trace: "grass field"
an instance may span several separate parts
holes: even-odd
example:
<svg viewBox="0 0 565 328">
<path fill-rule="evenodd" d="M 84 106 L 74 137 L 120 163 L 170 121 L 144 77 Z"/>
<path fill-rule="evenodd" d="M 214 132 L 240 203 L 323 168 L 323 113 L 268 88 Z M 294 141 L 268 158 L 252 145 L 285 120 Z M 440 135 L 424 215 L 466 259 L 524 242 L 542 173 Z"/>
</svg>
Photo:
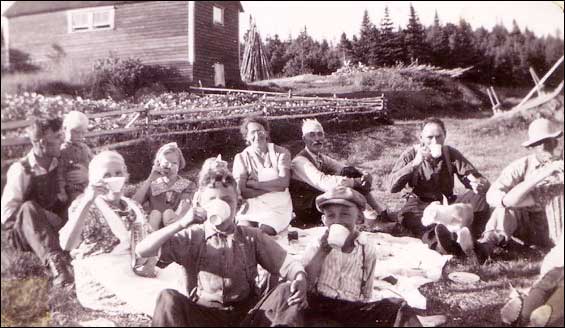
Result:
<svg viewBox="0 0 565 328">
<path fill-rule="evenodd" d="M 421 287 L 421 291 L 428 299 L 428 310 L 421 314 L 428 315 L 442 314 L 448 317 L 447 326 L 497 326 L 501 324 L 498 312 L 509 292 L 509 287 L 526 288 L 533 282 L 539 269 L 541 255 L 535 251 L 522 249 L 497 254 L 493 262 L 481 267 L 475 267 L 460 260 L 452 260 L 446 266 L 444 280 Z M 109 314 L 83 309 L 70 293 L 54 290 L 45 291 L 48 285 L 44 283 L 46 277 L 36 259 L 30 254 L 14 255 L 8 245 L 3 231 L 2 239 L 2 325 L 45 324 L 71 326 L 81 321 L 103 318 L 109 319 L 119 326 L 150 325 L 150 319 L 145 316 L 121 314 Z M 414 121 L 399 121 L 393 126 L 375 126 L 359 131 L 335 134 L 328 133 L 327 148 L 331 156 L 367 170 L 373 175 L 375 187 L 374 193 L 377 199 L 392 209 L 398 209 L 402 202 L 401 194 L 387 194 L 384 181 L 396 158 L 409 146 L 417 142 L 418 123 Z M 459 149 L 491 182 L 509 162 L 527 154 L 520 144 L 526 136 L 525 131 L 509 131 L 505 134 L 487 137 L 475 134 L 471 127 L 487 118 L 472 119 L 446 119 L 448 143 Z M 451 271 L 471 271 L 481 276 L 481 282 L 466 286 L 450 282 L 446 277 Z M 300 139 L 283 144 L 294 154 L 302 148 Z M 200 163 L 191 163 L 187 175 L 194 178 Z M 34 279 L 41 283 L 30 283 L 30 279 Z"/>
</svg>

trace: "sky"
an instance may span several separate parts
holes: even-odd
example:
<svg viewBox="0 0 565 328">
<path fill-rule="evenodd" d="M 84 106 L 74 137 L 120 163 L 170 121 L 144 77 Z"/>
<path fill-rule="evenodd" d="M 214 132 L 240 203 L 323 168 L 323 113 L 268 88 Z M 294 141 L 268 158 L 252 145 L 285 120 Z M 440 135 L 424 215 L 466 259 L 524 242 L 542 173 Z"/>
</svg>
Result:
<svg viewBox="0 0 565 328">
<path fill-rule="evenodd" d="M 388 6 L 391 17 L 396 26 L 400 25 L 404 27 L 408 21 L 410 2 L 406 1 L 241 1 L 245 12 L 240 15 L 240 33 L 242 37 L 249 25 L 250 14 L 256 21 L 257 27 L 263 38 L 277 34 L 283 39 L 287 39 L 290 34 L 295 38 L 306 25 L 309 34 L 318 40 L 325 39 L 334 43 L 338 42 L 343 31 L 351 38 L 353 34 L 358 34 L 364 10 L 367 9 L 372 22 L 378 25 L 383 16 L 385 6 Z M 557 28 L 561 31 L 560 37 L 563 38 L 564 24 L 563 10 L 553 1 L 428 1 L 411 1 L 422 23 L 427 26 L 432 24 L 436 9 L 442 24 L 449 22 L 457 23 L 461 17 L 468 21 L 474 29 L 482 26 L 490 30 L 499 21 L 511 30 L 513 18 L 521 28 L 527 27 L 539 36 L 550 34 L 555 35 Z M 2 1 L 2 13 L 14 1 Z"/>
<path fill-rule="evenodd" d="M 388 5 L 390 15 L 396 26 L 400 25 L 404 26 L 408 23 L 409 9 L 410 2 L 406 1 L 252 1 L 241 1 L 245 12 L 240 17 L 240 26 L 241 34 L 248 29 L 250 14 L 256 21 L 257 27 L 263 38 L 277 34 L 283 39 L 287 39 L 290 34 L 295 38 L 306 25 L 309 34 L 315 39 L 320 40 L 324 38 L 335 43 L 339 42 L 342 31 L 350 38 L 359 32 L 364 10 L 367 8 L 371 21 L 378 26 L 384 14 L 384 8 Z M 475 29 L 482 26 L 490 30 L 497 22 L 501 22 L 510 29 L 514 18 L 522 29 L 526 26 L 537 35 L 555 34 L 556 29 L 561 30 L 561 38 L 564 28 L 564 17 L 563 12 L 556 3 L 549 1 L 444 1 L 411 1 L 422 23 L 427 26 L 432 24 L 436 9 L 442 24 L 448 22 L 457 23 L 461 17 L 465 18 L 471 25 Z"/>
</svg>

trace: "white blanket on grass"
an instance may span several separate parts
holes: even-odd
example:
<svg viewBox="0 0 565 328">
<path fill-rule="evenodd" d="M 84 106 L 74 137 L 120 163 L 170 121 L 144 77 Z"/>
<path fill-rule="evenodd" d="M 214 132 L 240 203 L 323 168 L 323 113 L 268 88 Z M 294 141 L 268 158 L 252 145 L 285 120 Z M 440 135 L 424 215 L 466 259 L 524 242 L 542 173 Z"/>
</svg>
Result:
<svg viewBox="0 0 565 328">
<path fill-rule="evenodd" d="M 126 254 L 106 254 L 74 261 L 77 297 L 84 307 L 110 312 L 127 313 L 143 313 L 152 316 L 159 292 L 167 288 L 175 289 L 186 295 L 186 283 L 184 269 L 178 265 L 173 263 L 164 269 L 158 269 L 158 278 L 145 278 L 135 275 L 130 268 L 130 257 Z M 404 297 L 410 306 L 421 309 L 426 309 L 426 298 L 417 290 L 422 284 L 440 280 L 443 267 L 450 256 L 443 256 L 431 250 L 418 239 L 407 237 L 395 237 L 381 233 L 370 233 L 369 239 L 378 245 L 378 257 L 375 272 L 373 299 L 377 300 L 390 297 Z M 290 227 L 288 231 L 298 231 L 299 240 L 288 242 L 286 230 L 275 239 L 293 256 L 300 256 L 308 244 L 320 237 L 324 230 L 322 227 L 303 230 Z M 394 285 L 382 280 L 390 275 L 398 281 Z"/>
</svg>

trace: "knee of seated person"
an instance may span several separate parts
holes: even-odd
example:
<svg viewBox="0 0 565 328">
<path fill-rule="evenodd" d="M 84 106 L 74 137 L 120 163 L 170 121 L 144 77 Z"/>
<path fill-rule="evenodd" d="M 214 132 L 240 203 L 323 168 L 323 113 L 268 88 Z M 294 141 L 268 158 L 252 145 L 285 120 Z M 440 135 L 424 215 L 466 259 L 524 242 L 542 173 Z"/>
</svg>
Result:
<svg viewBox="0 0 565 328">
<path fill-rule="evenodd" d="M 261 224 L 259 228 L 262 232 L 268 235 L 273 236 L 277 235 L 277 233 L 273 227 L 263 224 Z"/>
<path fill-rule="evenodd" d="M 38 203 L 32 200 L 28 200 L 30 201 L 26 201 L 21 204 L 19 210 L 22 211 L 35 211 L 39 209 L 40 207 Z"/>
<path fill-rule="evenodd" d="M 257 223 L 251 221 L 245 220 L 239 220 L 238 223 L 238 225 L 252 227 L 257 227 Z"/>
<path fill-rule="evenodd" d="M 173 306 L 179 302 L 183 297 L 183 295 L 177 291 L 173 289 L 165 289 L 160 292 L 158 297 L 157 300 L 157 305 L 163 307 L 168 307 Z"/>
<path fill-rule="evenodd" d="M 162 216 L 163 224 L 164 226 L 168 226 L 170 224 L 175 222 L 178 218 L 175 212 L 171 209 L 168 209 L 164 211 Z"/>
</svg>

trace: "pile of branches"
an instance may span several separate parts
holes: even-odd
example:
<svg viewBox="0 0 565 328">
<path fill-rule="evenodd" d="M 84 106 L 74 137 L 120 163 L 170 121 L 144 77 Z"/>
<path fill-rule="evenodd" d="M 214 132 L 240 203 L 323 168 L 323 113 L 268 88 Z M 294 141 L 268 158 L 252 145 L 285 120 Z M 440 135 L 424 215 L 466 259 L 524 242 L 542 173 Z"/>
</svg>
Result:
<svg viewBox="0 0 565 328">
<path fill-rule="evenodd" d="M 266 56 L 259 33 L 256 28 L 255 23 L 252 23 L 250 28 L 247 33 L 247 38 L 243 58 L 241 65 L 241 79 L 246 82 L 269 79 L 273 77 L 271 66 L 269 61 Z"/>
</svg>

